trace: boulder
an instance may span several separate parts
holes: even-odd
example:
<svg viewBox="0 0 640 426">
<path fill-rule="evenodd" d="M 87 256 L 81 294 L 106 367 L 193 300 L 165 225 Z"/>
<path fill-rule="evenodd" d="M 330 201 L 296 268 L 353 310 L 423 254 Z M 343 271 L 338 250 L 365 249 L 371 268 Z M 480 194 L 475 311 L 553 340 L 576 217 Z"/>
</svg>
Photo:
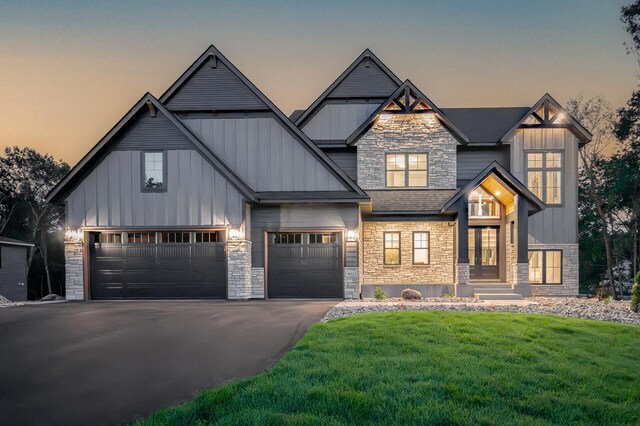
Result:
<svg viewBox="0 0 640 426">
<path fill-rule="evenodd" d="M 401 295 L 402 299 L 407 300 L 418 300 L 422 299 L 422 295 L 419 291 L 407 288 L 402 291 Z"/>
<path fill-rule="evenodd" d="M 60 296 L 55 294 L 49 294 L 40 299 L 39 301 L 43 302 L 50 301 L 65 300 L 65 297 Z"/>
</svg>

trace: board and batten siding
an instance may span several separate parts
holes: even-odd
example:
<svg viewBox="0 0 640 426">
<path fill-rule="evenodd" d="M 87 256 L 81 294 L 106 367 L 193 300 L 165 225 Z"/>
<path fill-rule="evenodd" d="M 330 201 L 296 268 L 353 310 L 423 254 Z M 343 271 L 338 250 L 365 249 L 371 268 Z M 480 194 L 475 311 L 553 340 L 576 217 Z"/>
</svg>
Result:
<svg viewBox="0 0 640 426">
<path fill-rule="evenodd" d="M 257 267 L 264 267 L 264 231 L 291 230 L 299 231 L 310 230 L 342 230 L 357 229 L 359 221 L 359 207 L 355 204 L 312 205 L 254 206 L 251 210 L 252 266 Z"/>
<path fill-rule="evenodd" d="M 302 128 L 304 133 L 313 140 L 345 140 L 379 107 L 379 103 L 344 103 L 338 104 L 330 103 L 324 105 Z"/>
<path fill-rule="evenodd" d="M 526 185 L 526 176 L 525 151 L 530 150 L 561 150 L 563 154 L 563 171 L 562 206 L 548 206 L 541 212 L 529 217 L 529 243 L 538 244 L 577 244 L 578 238 L 578 140 L 569 130 L 565 129 L 518 129 L 510 142 L 512 146 L 511 155 L 511 173 Z"/>
<path fill-rule="evenodd" d="M 457 146 L 457 177 L 458 187 L 462 187 L 472 180 L 482 171 L 493 162 L 496 161 L 507 170 L 510 170 L 510 145 L 504 145 L 493 147 L 485 147 L 463 146 Z"/>
<path fill-rule="evenodd" d="M 242 223 L 243 197 L 212 165 L 195 150 L 167 150 L 167 183 L 165 192 L 142 192 L 142 150 L 114 150 L 107 155 L 94 169 L 66 198 L 66 215 L 67 225 L 73 229 L 84 227 L 142 227 L 221 226 Z"/>
<path fill-rule="evenodd" d="M 272 117 L 242 117 L 238 118 L 185 118 L 181 120 L 188 126 L 241 177 L 256 191 L 346 191 L 345 186 L 312 154 L 279 123 Z"/>
<path fill-rule="evenodd" d="M 357 182 L 357 147 L 349 147 L 347 148 L 323 148 L 323 152 L 355 182 Z"/>
<path fill-rule="evenodd" d="M 328 94 L 327 98 L 387 98 L 400 86 L 376 64 L 371 60 L 362 60 L 351 72 L 335 89 Z"/>
</svg>

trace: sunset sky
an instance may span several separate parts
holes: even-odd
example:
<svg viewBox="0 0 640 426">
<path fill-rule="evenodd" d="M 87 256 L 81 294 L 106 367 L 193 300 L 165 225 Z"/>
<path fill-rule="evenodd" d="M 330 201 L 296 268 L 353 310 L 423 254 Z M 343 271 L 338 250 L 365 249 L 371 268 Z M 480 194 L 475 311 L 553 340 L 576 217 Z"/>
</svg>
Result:
<svg viewBox="0 0 640 426">
<path fill-rule="evenodd" d="M 507 106 L 531 106 L 547 91 L 562 103 L 576 94 L 606 96 L 616 108 L 624 104 L 638 84 L 639 67 L 634 58 L 625 54 L 624 42 L 628 39 L 619 20 L 620 7 L 630 1 L 615 0 L 461 1 L 342 1 L 171 1 L 72 1 L 40 2 L 3 0 L 0 4 L 0 146 L 28 146 L 75 164 L 127 111 L 147 90 L 158 97 L 212 43 L 286 113 L 307 107 L 363 50 L 369 48 L 402 79 L 409 78 L 440 107 Z"/>
</svg>

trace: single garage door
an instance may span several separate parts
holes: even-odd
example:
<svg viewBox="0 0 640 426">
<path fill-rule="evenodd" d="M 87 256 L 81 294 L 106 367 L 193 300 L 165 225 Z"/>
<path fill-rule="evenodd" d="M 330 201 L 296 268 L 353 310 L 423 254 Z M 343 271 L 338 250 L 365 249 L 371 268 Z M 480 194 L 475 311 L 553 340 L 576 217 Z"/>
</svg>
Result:
<svg viewBox="0 0 640 426">
<path fill-rule="evenodd" d="M 163 232 L 142 232 L 94 233 L 90 242 L 91 254 L 91 299 L 169 299 L 192 298 L 226 298 L 226 264 L 224 232 L 161 231 Z"/>
<path fill-rule="evenodd" d="M 267 286 L 269 298 L 343 298 L 342 269 L 342 252 L 341 233 L 336 232 L 322 233 L 299 233 L 292 232 L 288 233 L 268 233 L 267 273 L 268 277 Z"/>
</svg>

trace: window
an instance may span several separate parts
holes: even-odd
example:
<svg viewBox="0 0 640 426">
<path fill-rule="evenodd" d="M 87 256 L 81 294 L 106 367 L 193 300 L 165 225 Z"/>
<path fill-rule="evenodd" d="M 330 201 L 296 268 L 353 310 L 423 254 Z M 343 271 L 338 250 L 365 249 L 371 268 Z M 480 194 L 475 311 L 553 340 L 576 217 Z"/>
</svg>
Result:
<svg viewBox="0 0 640 426">
<path fill-rule="evenodd" d="M 155 244 L 156 240 L 156 236 L 155 232 L 129 232 L 128 235 L 128 244 Z"/>
<path fill-rule="evenodd" d="M 161 243 L 190 243 L 190 238 L 189 232 L 161 232 Z"/>
<path fill-rule="evenodd" d="M 413 232 L 413 264 L 420 265 L 425 265 L 429 264 L 430 235 L 429 232 Z"/>
<path fill-rule="evenodd" d="M 310 234 L 309 237 L 309 243 L 312 244 L 325 244 L 336 243 L 337 241 L 337 237 L 336 233 L 330 233 L 326 234 Z"/>
<path fill-rule="evenodd" d="M 122 242 L 122 234 L 120 233 L 100 233 L 99 236 L 99 242 L 102 243 L 108 243 L 121 244 Z"/>
<path fill-rule="evenodd" d="M 384 264 L 389 265 L 399 265 L 401 260 L 400 257 L 400 232 L 384 232 Z"/>
<path fill-rule="evenodd" d="M 274 244 L 301 244 L 302 240 L 302 234 L 298 233 L 274 233 L 272 235 Z"/>
<path fill-rule="evenodd" d="M 495 198 L 481 187 L 477 187 L 470 195 L 468 201 L 469 217 L 496 218 L 500 218 L 500 205 Z"/>
<path fill-rule="evenodd" d="M 386 154 L 386 187 L 426 187 L 428 184 L 428 158 L 427 154 L 414 154 Z"/>
<path fill-rule="evenodd" d="M 532 250 L 528 252 L 529 262 L 529 280 L 531 284 L 562 284 L 562 250 Z"/>
<path fill-rule="evenodd" d="M 148 191 L 159 190 L 166 190 L 165 179 L 165 153 L 162 151 L 154 151 L 152 152 L 143 152 L 143 168 L 144 172 L 143 189 Z"/>
<path fill-rule="evenodd" d="M 527 152 L 527 186 L 536 196 L 549 205 L 558 205 L 562 203 L 562 152 Z"/>
<path fill-rule="evenodd" d="M 218 233 L 216 232 L 196 232 L 195 235 L 195 242 L 198 243 L 203 243 L 218 242 Z"/>
</svg>

